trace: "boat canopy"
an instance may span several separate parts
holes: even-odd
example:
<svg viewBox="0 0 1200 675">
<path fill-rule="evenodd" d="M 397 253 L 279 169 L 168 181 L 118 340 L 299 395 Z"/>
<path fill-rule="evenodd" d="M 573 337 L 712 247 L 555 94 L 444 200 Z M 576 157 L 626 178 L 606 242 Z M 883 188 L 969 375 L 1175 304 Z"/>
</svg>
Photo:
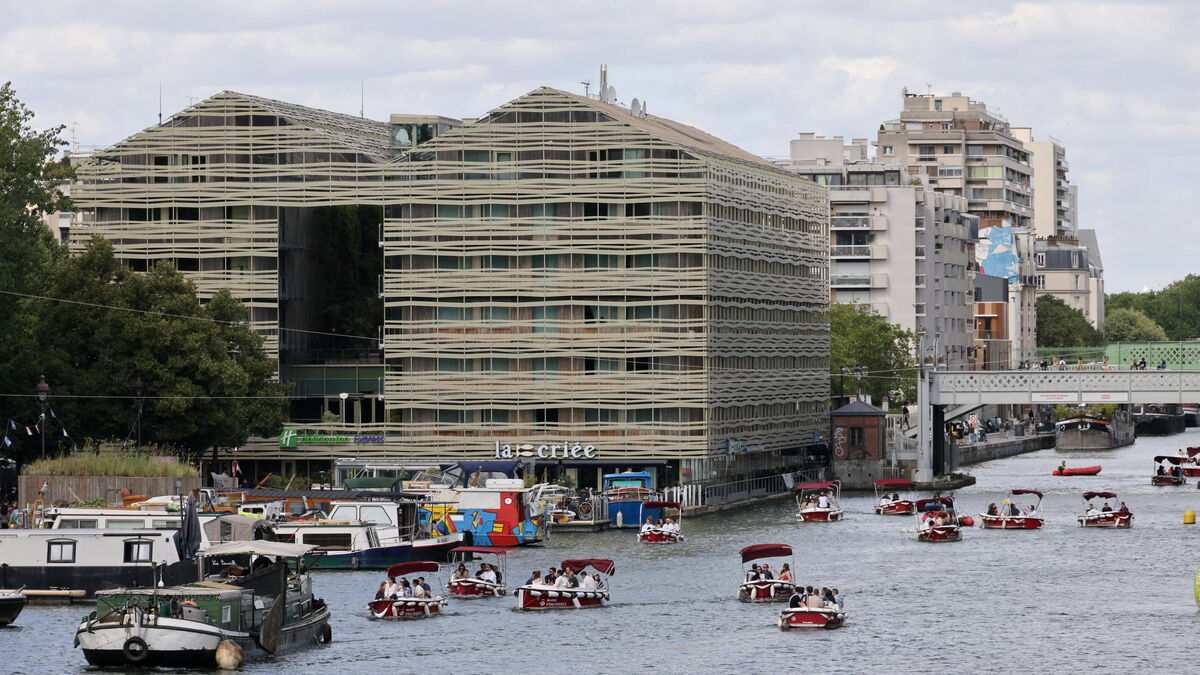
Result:
<svg viewBox="0 0 1200 675">
<path fill-rule="evenodd" d="M 569 568 L 575 571 L 580 571 L 590 566 L 599 572 L 610 576 L 615 573 L 615 565 L 614 561 L 606 559 L 575 559 L 562 561 L 561 566 Z"/>
<path fill-rule="evenodd" d="M 643 508 L 671 508 L 680 509 L 682 505 L 678 502 L 668 501 L 647 501 L 642 504 Z"/>
<path fill-rule="evenodd" d="M 1165 455 L 1163 456 L 1156 456 L 1154 459 L 1155 462 L 1166 462 L 1178 465 L 1190 458 L 1177 455 Z"/>
<path fill-rule="evenodd" d="M 649 480 L 654 476 L 648 472 L 625 472 L 623 473 L 604 474 L 603 479 L 607 481 L 610 480 L 628 478 L 640 478 Z"/>
<path fill-rule="evenodd" d="M 809 490 L 816 490 L 830 488 L 835 485 L 836 481 L 826 481 L 822 482 L 799 483 L 794 486 L 794 491 L 799 492 Z"/>
<path fill-rule="evenodd" d="M 914 488 L 914 483 L 906 479 L 900 478 L 894 478 L 890 479 L 883 479 L 874 481 L 875 486 L 883 488 L 910 489 Z"/>
<path fill-rule="evenodd" d="M 1027 489 L 1013 489 L 1010 494 L 1017 495 L 1026 495 L 1030 494 L 1035 495 L 1040 499 L 1043 497 L 1043 493 L 1039 491 L 1035 490 Z"/>
<path fill-rule="evenodd" d="M 1112 492 L 1093 492 L 1089 491 L 1084 493 L 1083 498 L 1086 500 L 1090 500 L 1095 498 L 1112 499 L 1118 498 L 1116 494 Z"/>
<path fill-rule="evenodd" d="M 510 478 L 515 478 L 517 473 L 526 462 L 519 460 L 484 460 L 482 461 L 469 461 L 453 464 L 439 465 L 442 470 L 460 469 L 468 476 L 477 472 L 486 473 L 500 473 Z"/>
<path fill-rule="evenodd" d="M 914 505 L 918 511 L 928 511 L 945 509 L 952 506 L 954 501 L 952 497 L 942 497 L 928 498 L 917 500 Z"/>
<path fill-rule="evenodd" d="M 387 568 L 386 576 L 391 577 L 402 576 L 419 572 L 437 572 L 440 570 L 438 563 L 429 561 L 411 561 L 393 564 Z"/>
<path fill-rule="evenodd" d="M 235 555 L 256 554 L 289 557 L 297 557 L 305 555 L 319 548 L 315 545 L 289 543 L 260 540 L 253 541 L 235 541 L 216 544 L 199 553 L 204 556 Z"/>
<path fill-rule="evenodd" d="M 744 547 L 740 552 L 743 564 L 757 559 L 792 556 L 793 551 L 789 544 L 761 544 Z"/>
<path fill-rule="evenodd" d="M 508 549 L 494 547 L 472 546 L 461 546 L 455 548 L 450 551 L 452 553 L 476 553 L 485 554 L 506 555 Z"/>
</svg>

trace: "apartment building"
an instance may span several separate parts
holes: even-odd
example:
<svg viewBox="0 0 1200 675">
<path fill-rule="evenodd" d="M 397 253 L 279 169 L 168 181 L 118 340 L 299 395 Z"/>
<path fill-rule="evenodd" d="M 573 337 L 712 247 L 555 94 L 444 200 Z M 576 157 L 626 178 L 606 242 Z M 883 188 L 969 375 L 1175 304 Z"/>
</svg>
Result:
<svg viewBox="0 0 1200 675">
<path fill-rule="evenodd" d="M 1010 298 L 1008 327 L 1012 334 L 1014 366 L 1021 353 L 1032 352 L 1036 345 L 1036 290 L 1033 284 L 1034 169 L 1030 152 L 1016 136 L 1007 120 L 987 109 L 987 105 L 956 92 L 948 96 L 911 93 L 905 90 L 900 118 L 883 122 L 877 136 L 877 160 L 905 166 L 905 182 L 919 182 L 938 192 L 965 197 L 970 213 L 978 217 L 980 238 L 991 240 L 990 229 L 1013 229 L 1013 245 L 1005 250 L 990 246 L 979 249 L 985 256 L 995 252 L 1014 253 L 1016 259 L 1003 276 L 1008 277 Z"/>
<path fill-rule="evenodd" d="M 1079 238 L 1053 237 L 1037 240 L 1036 245 L 1037 272 L 1034 280 L 1039 295 L 1047 294 L 1062 300 L 1068 307 L 1080 311 L 1095 328 L 1103 329 L 1103 269 L 1098 259 L 1094 260 L 1092 250 L 1099 251 L 1094 230 L 1079 230 Z"/>
<path fill-rule="evenodd" d="M 808 132 L 790 143 L 790 157 L 775 162 L 804 178 L 828 187 L 830 204 L 831 302 L 868 304 L 891 322 L 913 331 L 925 331 L 943 352 L 938 358 L 952 368 L 967 368 L 973 351 L 974 315 L 973 279 L 975 267 L 973 235 L 978 229 L 978 218 L 969 213 L 965 197 L 937 192 L 911 183 L 905 166 L 868 161 L 866 139 L 854 139 L 846 145 L 841 137 L 824 138 Z"/>
<path fill-rule="evenodd" d="M 1012 128 L 1013 136 L 1019 140 L 1030 153 L 1033 168 L 1034 206 L 1033 230 L 1037 238 L 1063 237 L 1072 238 L 1076 237 L 1077 219 L 1075 211 L 1075 186 L 1068 181 L 1068 165 L 1065 148 L 1058 139 L 1048 136 L 1041 140 L 1035 140 L 1032 129 L 1027 127 Z"/>
<path fill-rule="evenodd" d="M 295 393 L 287 439 L 250 442 L 238 456 L 288 473 L 326 470 L 338 457 L 399 464 L 519 457 L 568 465 L 583 477 L 616 468 L 646 467 L 670 481 L 709 480 L 801 465 L 824 452 L 828 409 L 828 201 L 822 188 L 696 128 L 603 100 L 542 88 L 507 103 L 475 121 L 429 115 L 394 115 L 384 122 L 224 91 L 81 161 L 73 196 L 86 217 L 71 238 L 77 251 L 94 233 L 110 239 L 120 260 L 138 271 L 167 260 L 196 282 L 203 300 L 226 288 L 246 304 L 251 326 L 262 334 Z"/>
</svg>

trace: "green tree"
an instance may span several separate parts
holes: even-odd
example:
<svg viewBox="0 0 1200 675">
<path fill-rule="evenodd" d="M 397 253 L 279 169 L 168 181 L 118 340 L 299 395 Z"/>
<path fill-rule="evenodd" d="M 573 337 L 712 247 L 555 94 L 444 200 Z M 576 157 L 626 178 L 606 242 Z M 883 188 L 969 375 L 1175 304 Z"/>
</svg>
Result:
<svg viewBox="0 0 1200 675">
<path fill-rule="evenodd" d="M 855 379 L 853 375 L 844 375 L 842 367 L 853 371 L 857 367 L 863 367 L 868 371 L 861 382 L 863 394 L 870 394 L 877 405 L 885 395 L 895 402 L 915 401 L 915 334 L 889 322 L 866 304 L 831 304 L 830 309 L 830 371 L 834 379 L 833 393 L 837 394 L 840 386 L 847 395 L 855 392 Z"/>
<path fill-rule="evenodd" d="M 42 349 L 42 364 L 54 388 L 55 408 L 77 438 L 126 438 L 137 412 L 133 381 L 140 377 L 147 389 L 142 428 L 143 443 L 170 450 L 192 460 L 211 448 L 238 446 L 252 435 L 275 435 L 285 419 L 286 386 L 274 381 L 275 364 L 264 353 L 261 337 L 248 328 L 245 308 L 224 290 L 201 305 L 194 284 L 168 264 L 157 265 L 145 275 L 131 272 L 115 259 L 111 244 L 97 236 L 82 254 L 63 262 L 48 295 L 70 302 L 40 301 L 34 337 Z"/>
<path fill-rule="evenodd" d="M 1167 336 L 1163 328 L 1141 311 L 1119 307 L 1106 312 L 1104 327 L 1104 338 L 1110 342 L 1138 342 L 1161 341 L 1167 340 Z"/>
<path fill-rule="evenodd" d="M 1081 311 L 1069 307 L 1061 300 L 1049 295 L 1043 295 L 1037 298 L 1036 305 L 1037 318 L 1036 323 L 1037 347 L 1071 347 L 1096 346 L 1102 344 L 1102 339 L 1098 331 L 1093 328 Z"/>
<path fill-rule="evenodd" d="M 1108 295 L 1106 299 L 1106 311 L 1116 308 L 1133 309 L 1142 312 L 1162 328 L 1169 340 L 1181 340 L 1200 336 L 1200 275 L 1187 275 L 1184 279 L 1173 282 L 1161 290 L 1138 293 L 1127 292 Z"/>
<path fill-rule="evenodd" d="M 66 142 L 61 136 L 62 125 L 38 132 L 31 125 L 34 115 L 18 98 L 10 82 L 0 86 L 0 290 L 6 291 L 0 297 L 0 393 L 31 393 L 38 375 L 33 355 L 36 349 L 32 339 L 32 312 L 28 295 L 40 295 L 47 289 L 57 263 L 63 256 L 61 248 L 41 219 L 43 215 L 70 208 L 70 203 L 57 188 L 58 183 L 72 176 L 69 164 L 54 159 Z M 11 415 L 24 417 L 36 409 L 31 399 L 10 407 Z"/>
</svg>

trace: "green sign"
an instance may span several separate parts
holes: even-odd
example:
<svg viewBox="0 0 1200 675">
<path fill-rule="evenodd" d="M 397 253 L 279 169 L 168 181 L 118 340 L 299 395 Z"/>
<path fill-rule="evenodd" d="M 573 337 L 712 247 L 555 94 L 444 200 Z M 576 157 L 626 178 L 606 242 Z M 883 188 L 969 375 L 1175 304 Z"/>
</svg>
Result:
<svg viewBox="0 0 1200 675">
<path fill-rule="evenodd" d="M 318 434 L 302 433 L 293 429 L 287 429 L 282 431 L 279 437 L 279 448 L 296 448 L 302 445 L 335 445 L 358 444 L 382 444 L 386 441 L 383 435 L 350 434 Z"/>
</svg>

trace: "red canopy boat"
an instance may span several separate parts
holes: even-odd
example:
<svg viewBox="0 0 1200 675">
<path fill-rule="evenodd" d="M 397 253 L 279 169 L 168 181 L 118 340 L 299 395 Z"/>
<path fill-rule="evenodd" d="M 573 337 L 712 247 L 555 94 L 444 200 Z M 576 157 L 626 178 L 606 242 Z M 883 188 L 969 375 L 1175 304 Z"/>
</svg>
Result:
<svg viewBox="0 0 1200 675">
<path fill-rule="evenodd" d="M 1044 524 L 1043 519 L 1035 515 L 1039 509 L 1043 496 L 1041 492 L 1035 490 L 1021 489 L 1014 489 L 1010 492 L 1013 496 L 1032 495 L 1037 496 L 1037 502 L 1023 514 L 1015 503 L 1003 504 L 994 512 L 990 508 L 988 513 L 980 514 L 982 527 L 986 529 L 1023 529 L 1027 530 L 1040 529 Z"/>
<path fill-rule="evenodd" d="M 877 503 L 873 511 L 879 515 L 912 515 L 915 511 L 914 502 L 910 499 L 901 499 L 898 491 L 910 492 L 915 486 L 912 482 L 906 479 L 881 479 L 874 482 Z"/>
<path fill-rule="evenodd" d="M 1200 477 L 1200 451 L 1200 447 L 1189 447 L 1181 452 L 1186 452 L 1189 461 L 1184 461 L 1181 467 L 1184 477 Z"/>
<path fill-rule="evenodd" d="M 752 569 L 746 570 L 746 565 L 765 558 L 791 558 L 790 566 L 794 567 L 793 550 L 788 544 L 759 544 L 745 547 L 740 551 L 745 579 L 739 586 L 738 599 L 747 602 L 786 602 L 796 588 L 794 581 L 775 578 L 765 578 Z"/>
<path fill-rule="evenodd" d="M 404 597 L 399 594 L 399 590 L 384 598 L 378 598 L 367 604 L 373 618 L 382 619 L 406 619 L 425 618 L 438 614 L 447 603 L 445 597 L 432 595 L 431 590 L 423 590 L 425 597 Z M 387 573 L 388 578 L 399 578 L 422 572 L 438 573 L 439 563 L 427 561 L 411 561 L 388 566 Z M 413 586 L 418 587 L 415 580 Z"/>
<path fill-rule="evenodd" d="M 447 585 L 451 596 L 457 598 L 499 597 L 507 594 L 503 579 L 507 576 L 506 561 L 507 549 L 494 547 L 472 546 L 459 546 L 450 551 L 452 561 L 457 560 L 462 571 L 466 571 L 465 561 L 469 555 L 476 554 L 495 557 L 491 563 L 486 563 L 491 569 L 495 579 L 485 573 L 481 566 L 480 574 L 466 577 L 458 576 L 461 572 L 458 568 Z"/>
<path fill-rule="evenodd" d="M 797 516 L 801 522 L 830 522 L 843 519 L 844 510 L 839 502 L 840 494 L 840 481 L 829 481 L 797 484 L 794 489 L 799 510 Z"/>
<path fill-rule="evenodd" d="M 520 586 L 516 591 L 519 609 L 526 610 L 561 609 L 593 607 L 601 606 L 610 599 L 607 580 L 615 573 L 615 564 L 612 560 L 590 558 L 566 560 L 562 561 L 561 567 L 582 575 L 578 587 L 538 584 L 528 584 Z M 605 580 L 596 581 L 582 573 L 590 567 L 597 573 L 605 575 Z"/>
<path fill-rule="evenodd" d="M 783 630 L 800 628 L 815 629 L 835 629 L 844 625 L 846 618 L 846 612 L 841 608 L 827 604 L 823 607 L 807 607 L 801 606 L 784 608 L 780 613 L 777 625 Z"/>
<path fill-rule="evenodd" d="M 941 496 L 917 500 L 914 505 L 916 510 L 917 528 L 916 537 L 918 541 L 935 543 L 960 541 L 962 537 L 959 520 L 955 511 L 953 497 Z"/>
<path fill-rule="evenodd" d="M 1090 491 L 1084 493 L 1083 498 L 1087 506 L 1085 514 L 1078 517 L 1078 522 L 1084 527 L 1117 528 L 1130 528 L 1133 520 L 1133 515 L 1123 503 L 1117 504 L 1117 495 L 1113 492 L 1106 492 Z M 1092 499 L 1104 499 L 1109 511 L 1095 509 L 1091 503 Z"/>
<path fill-rule="evenodd" d="M 682 542 L 681 526 L 683 511 L 680 502 L 660 501 L 646 501 L 641 504 L 639 511 L 639 520 L 644 509 L 663 508 L 672 508 L 678 511 L 679 521 L 673 523 L 669 518 L 660 526 L 644 522 L 638 536 L 639 543 L 670 544 Z"/>
<path fill-rule="evenodd" d="M 1101 472 L 1102 467 L 1098 466 L 1071 468 L 1063 468 L 1055 469 L 1052 473 L 1053 476 L 1087 476 L 1096 475 Z"/>
<path fill-rule="evenodd" d="M 1155 473 L 1152 477 L 1152 485 L 1158 486 L 1171 485 L 1181 485 L 1186 484 L 1182 466 L 1185 462 L 1190 462 L 1190 458 L 1178 455 L 1164 455 L 1154 457 L 1155 467 Z"/>
</svg>

